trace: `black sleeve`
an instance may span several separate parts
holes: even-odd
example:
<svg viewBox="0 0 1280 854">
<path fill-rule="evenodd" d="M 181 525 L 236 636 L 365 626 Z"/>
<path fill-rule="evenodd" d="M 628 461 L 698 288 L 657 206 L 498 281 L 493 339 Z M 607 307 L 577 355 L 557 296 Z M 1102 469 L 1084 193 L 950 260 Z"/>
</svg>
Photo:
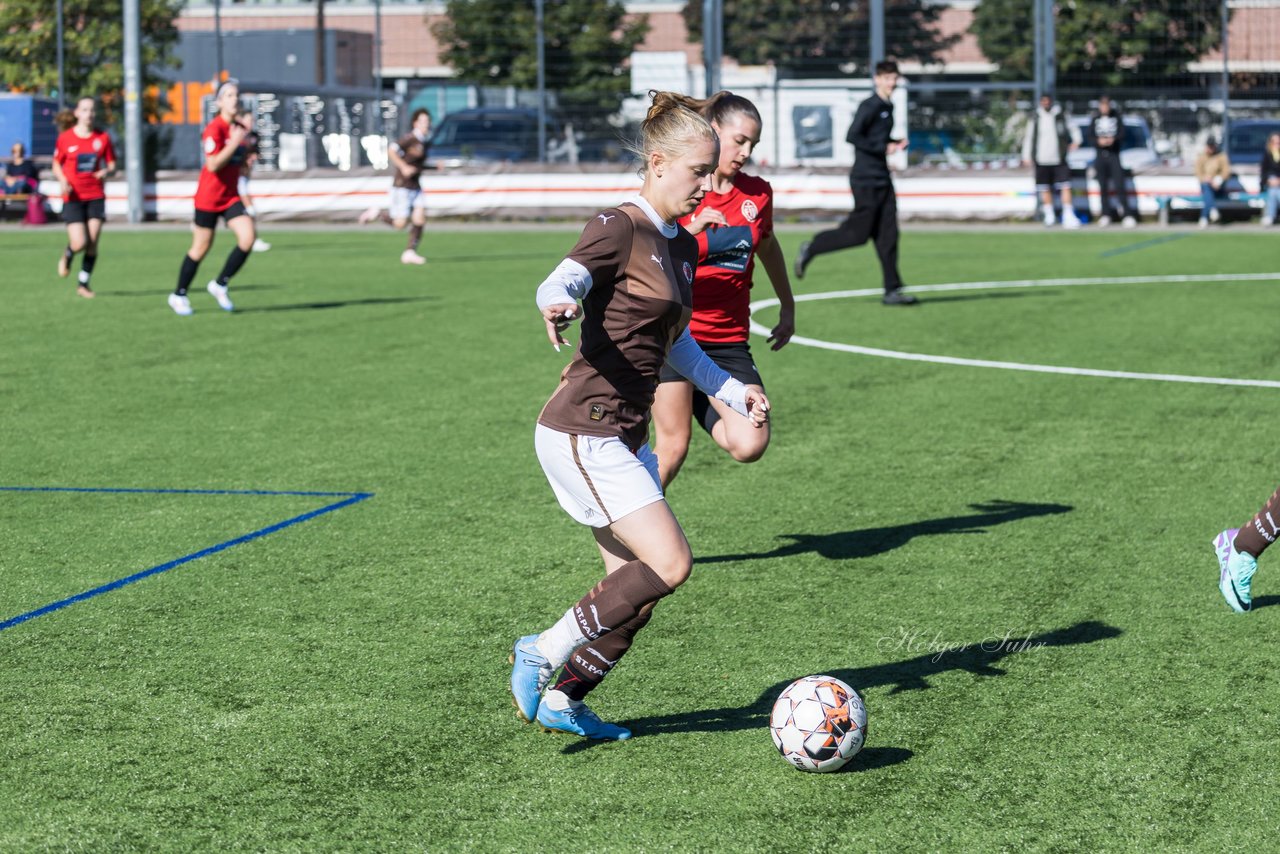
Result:
<svg viewBox="0 0 1280 854">
<path fill-rule="evenodd" d="M 873 102 L 874 98 L 869 97 L 859 105 L 847 135 L 847 142 L 851 143 L 858 151 L 866 151 L 878 154 L 884 154 L 883 150 L 877 151 L 872 141 L 867 134 L 868 127 L 875 115 L 877 107 Z"/>
</svg>

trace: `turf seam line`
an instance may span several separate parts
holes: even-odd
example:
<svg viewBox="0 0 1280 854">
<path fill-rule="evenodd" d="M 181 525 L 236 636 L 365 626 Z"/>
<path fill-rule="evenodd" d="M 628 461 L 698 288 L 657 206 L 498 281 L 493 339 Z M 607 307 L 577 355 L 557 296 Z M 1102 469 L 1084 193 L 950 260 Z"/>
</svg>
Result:
<svg viewBox="0 0 1280 854">
<path fill-rule="evenodd" d="M 360 502 L 372 497 L 375 493 L 355 492 L 332 493 L 247 491 L 111 489 L 38 487 L 0 487 L 1 491 L 25 491 L 116 492 L 182 494 L 228 494 L 337 496 L 342 495 L 344 499 L 249 533 L 99 586 L 0 622 L 0 631 L 153 576 L 244 543 L 267 536 L 289 527 Z"/>
</svg>

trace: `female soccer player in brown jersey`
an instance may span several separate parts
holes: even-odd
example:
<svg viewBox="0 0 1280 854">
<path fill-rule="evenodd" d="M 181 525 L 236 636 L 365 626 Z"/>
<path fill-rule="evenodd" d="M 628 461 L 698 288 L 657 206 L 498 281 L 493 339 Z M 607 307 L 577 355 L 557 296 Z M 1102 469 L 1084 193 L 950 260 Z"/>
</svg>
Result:
<svg viewBox="0 0 1280 854">
<path fill-rule="evenodd" d="M 572 251 L 539 287 L 537 300 L 550 342 L 559 350 L 567 323 L 582 317 L 580 345 L 539 418 L 534 440 L 539 460 L 564 511 L 593 530 L 606 576 L 547 630 L 517 639 L 512 656 L 511 690 L 521 717 L 544 727 L 594 738 L 625 739 L 631 735 L 625 728 L 603 722 L 581 701 L 630 647 L 636 632 L 647 623 L 654 604 L 687 579 L 692 567 L 691 549 L 660 488 L 656 459 L 647 442 L 650 411 L 660 369 L 667 360 L 703 392 L 714 395 L 758 428 L 767 423 L 769 404 L 764 394 L 737 381 L 707 358 L 688 333 L 697 251 L 696 241 L 677 221 L 697 208 L 718 161 L 718 139 L 691 99 L 669 93 L 655 93 L 636 151 L 642 161 L 643 185 L 639 195 L 592 218 Z M 542 696 L 555 670 L 565 669 Z"/>
<path fill-rule="evenodd" d="M 752 101 L 724 90 L 698 104 L 720 139 L 720 158 L 708 192 L 696 210 L 680 221 L 698 242 L 698 267 L 693 289 L 693 313 L 689 331 L 711 359 L 737 379 L 763 392 L 763 383 L 748 345 L 751 287 L 757 257 L 766 271 L 781 305 L 778 322 L 768 338 L 774 351 L 784 347 L 794 333 L 794 301 L 782 250 L 773 230 L 773 191 L 768 182 L 742 171 L 760 139 L 762 121 Z M 664 366 L 652 408 L 660 476 L 664 490 L 674 480 L 688 453 L 692 421 L 696 420 L 718 445 L 739 462 L 755 462 L 766 452 L 770 438 L 770 426 L 754 429 L 743 419 L 729 418 L 725 404 L 695 390 L 690 382 L 669 366 Z"/>
</svg>

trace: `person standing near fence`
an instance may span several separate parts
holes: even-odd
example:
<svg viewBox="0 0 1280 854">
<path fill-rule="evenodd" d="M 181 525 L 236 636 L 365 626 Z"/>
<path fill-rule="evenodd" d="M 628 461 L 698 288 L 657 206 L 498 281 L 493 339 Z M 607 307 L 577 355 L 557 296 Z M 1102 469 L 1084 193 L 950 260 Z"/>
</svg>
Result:
<svg viewBox="0 0 1280 854">
<path fill-rule="evenodd" d="M 1264 195 L 1266 207 L 1261 223 L 1264 226 L 1270 226 L 1275 222 L 1278 208 L 1280 208 L 1280 133 L 1273 133 L 1268 137 L 1267 144 L 1262 156 L 1260 166 L 1260 192 Z"/>
<path fill-rule="evenodd" d="M 1082 224 L 1074 210 L 1071 183 L 1071 174 L 1067 159 L 1068 152 L 1077 149 L 1082 141 L 1080 132 L 1065 116 L 1050 94 L 1043 94 L 1040 99 L 1039 106 L 1028 122 L 1022 153 L 1023 164 L 1033 166 L 1036 189 L 1040 197 L 1044 224 L 1049 228 L 1057 223 L 1053 195 L 1057 190 L 1062 204 L 1062 226 L 1069 229 L 1079 228 Z"/>
<path fill-rule="evenodd" d="M 69 275 L 71 264 L 76 254 L 83 251 L 82 268 L 78 276 L 77 293 L 86 299 L 95 296 L 89 282 L 96 263 L 98 246 L 105 218 L 105 180 L 115 171 L 116 159 L 109 135 L 94 126 L 96 107 L 93 97 L 82 97 L 77 102 L 73 114 L 59 113 L 59 126 L 62 130 L 56 141 L 52 164 L 52 170 L 61 187 L 63 202 L 62 217 L 67 229 L 68 243 L 57 263 L 57 275 L 64 278 Z"/>
<path fill-rule="evenodd" d="M 886 157 L 906 149 L 907 141 L 892 139 L 893 109 L 890 99 L 899 81 L 898 67 L 893 61 L 883 61 L 876 64 L 874 78 L 875 92 L 860 104 L 847 135 L 847 140 L 857 150 L 849 179 L 855 208 L 837 228 L 819 233 L 811 241 L 801 244 L 794 263 L 796 278 L 802 279 L 810 262 L 819 255 L 861 245 L 873 239 L 882 270 L 884 294 L 881 301 L 887 305 L 913 305 L 919 300 L 902 291 L 902 282 L 898 269 L 899 230 L 895 191 Z"/>
<path fill-rule="evenodd" d="M 222 218 L 236 236 L 236 243 L 217 278 L 209 282 L 206 288 L 224 311 L 235 309 L 228 293 L 229 280 L 237 273 L 251 253 L 256 237 L 255 223 L 240 198 L 238 184 L 250 129 L 238 121 L 239 89 L 237 82 L 230 80 L 221 84 L 214 99 L 218 112 L 201 133 L 205 160 L 199 176 L 195 197 L 192 245 L 183 259 L 175 291 L 168 298 L 168 304 L 177 315 L 187 316 L 193 313 L 188 296 L 189 286 L 197 274 L 199 265 L 212 246 L 218 219 Z"/>
<path fill-rule="evenodd" d="M 1090 118 L 1090 132 L 1094 139 L 1096 156 L 1094 166 L 1100 194 L 1100 217 L 1097 225 L 1105 227 L 1112 223 L 1112 213 L 1116 213 L 1124 228 L 1134 228 L 1137 223 L 1129 208 L 1125 172 L 1121 158 L 1126 131 L 1122 115 L 1117 111 L 1107 95 L 1102 95 L 1099 99 L 1097 112 Z M 1114 205 L 1110 197 L 1114 191 Z"/>
</svg>

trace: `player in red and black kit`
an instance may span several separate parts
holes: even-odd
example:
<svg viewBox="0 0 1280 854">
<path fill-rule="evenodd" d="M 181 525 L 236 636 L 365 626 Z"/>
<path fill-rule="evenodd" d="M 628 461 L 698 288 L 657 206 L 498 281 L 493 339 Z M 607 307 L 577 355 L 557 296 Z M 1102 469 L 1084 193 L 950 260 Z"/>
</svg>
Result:
<svg viewBox="0 0 1280 854">
<path fill-rule="evenodd" d="M 235 120 L 240 102 L 237 82 L 227 81 L 219 87 L 215 102 L 219 112 L 203 131 L 201 140 L 206 163 L 200 173 L 196 192 L 192 246 L 183 260 L 175 292 L 169 296 L 168 303 L 175 313 L 185 316 L 193 313 L 188 297 L 188 289 L 213 242 L 217 221 L 220 215 L 236 236 L 237 244 L 230 253 L 219 276 L 206 286 L 223 310 L 232 311 L 234 307 L 228 295 L 228 283 L 249 256 L 256 238 L 255 224 L 240 198 L 238 185 L 242 161 L 247 151 L 245 143 L 251 129 Z"/>
<path fill-rule="evenodd" d="M 794 333 L 794 301 L 781 247 L 773 232 L 773 192 L 767 181 L 741 172 L 760 139 L 762 121 L 754 103 L 741 96 L 723 91 L 701 102 L 700 111 L 719 136 L 720 152 L 710 189 L 696 210 L 680 222 L 698 241 L 698 264 L 693 289 L 693 313 L 689 328 L 692 336 L 715 363 L 750 388 L 763 392 L 763 383 L 748 347 L 750 291 L 757 254 L 781 303 L 779 320 L 768 339 L 775 351 L 786 345 Z M 729 418 L 727 405 L 695 390 L 689 380 L 665 364 L 654 401 L 653 414 L 661 482 L 664 490 L 676 476 L 688 452 L 692 419 L 696 419 L 718 444 L 740 462 L 753 462 L 763 455 L 771 437 L 768 423 L 757 429 L 741 418 Z"/>
<path fill-rule="evenodd" d="M 115 169 L 116 159 L 109 135 L 94 127 L 95 103 L 92 97 L 82 97 L 76 103 L 73 126 L 64 126 L 56 141 L 52 170 L 61 187 L 63 202 L 62 217 L 67 229 L 68 244 L 57 264 L 58 276 L 67 277 L 76 252 L 84 251 L 77 291 L 82 297 L 91 298 L 95 295 L 90 286 L 90 280 L 96 261 L 98 244 L 105 217 L 105 180 Z"/>
</svg>

